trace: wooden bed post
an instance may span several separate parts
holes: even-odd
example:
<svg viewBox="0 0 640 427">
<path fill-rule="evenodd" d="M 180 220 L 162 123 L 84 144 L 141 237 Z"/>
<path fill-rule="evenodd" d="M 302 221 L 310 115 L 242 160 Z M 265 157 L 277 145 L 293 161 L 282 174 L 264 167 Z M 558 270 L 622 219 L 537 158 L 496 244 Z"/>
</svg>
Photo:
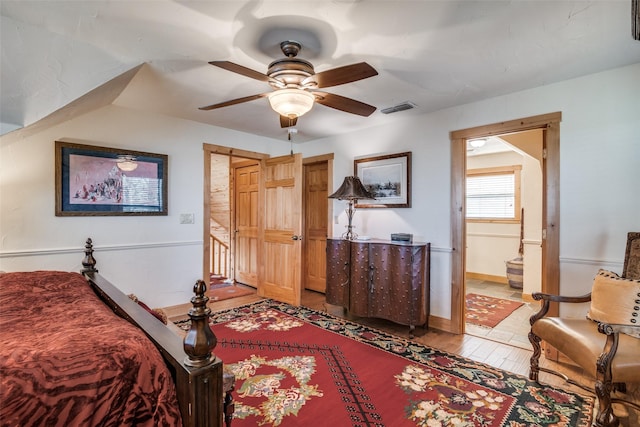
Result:
<svg viewBox="0 0 640 427">
<path fill-rule="evenodd" d="M 99 271 L 95 267 L 97 262 L 93 255 L 94 249 L 93 251 L 92 238 L 87 238 L 85 246 L 85 257 L 82 262 L 83 268 L 80 273 L 96 273 Z"/>
<path fill-rule="evenodd" d="M 185 364 L 194 367 L 200 367 L 205 366 L 211 363 L 215 360 L 215 354 L 213 354 L 213 350 L 217 344 L 217 338 L 209 326 L 208 322 L 210 310 L 206 305 L 209 299 L 205 294 L 206 290 L 206 285 L 204 281 L 198 280 L 194 285 L 193 290 L 196 296 L 191 298 L 191 302 L 193 306 L 189 311 L 188 315 L 191 320 L 191 325 L 189 330 L 183 340 L 184 346 L 184 350 L 187 355 L 185 359 Z"/>
<path fill-rule="evenodd" d="M 146 311 L 98 273 L 93 252 L 92 240 L 88 237 L 85 247 L 85 257 L 82 262 L 83 267 L 82 272 L 89 284 L 99 297 L 117 314 L 141 329 L 157 347 L 170 370 L 175 383 L 178 402 L 184 427 L 220 427 L 223 423 L 223 416 L 229 426 L 233 411 L 233 400 L 230 394 L 233 389 L 234 377 L 226 374 L 228 384 L 223 393 L 223 363 L 212 352 L 218 341 L 208 325 L 209 310 L 206 306 L 208 299 L 205 294 L 207 285 L 201 280 L 194 285 L 195 296 L 191 300 L 193 307 L 189 312 L 192 326 L 184 339 Z"/>
</svg>

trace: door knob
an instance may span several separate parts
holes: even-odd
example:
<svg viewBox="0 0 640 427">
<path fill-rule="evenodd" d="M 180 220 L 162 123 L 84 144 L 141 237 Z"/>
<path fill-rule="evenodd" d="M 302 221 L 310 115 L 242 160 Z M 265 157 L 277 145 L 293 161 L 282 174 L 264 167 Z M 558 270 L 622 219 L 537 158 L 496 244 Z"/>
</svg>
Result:
<svg viewBox="0 0 640 427">
<path fill-rule="evenodd" d="M 294 235 L 290 238 L 293 240 L 301 240 L 304 238 L 300 235 Z"/>
</svg>

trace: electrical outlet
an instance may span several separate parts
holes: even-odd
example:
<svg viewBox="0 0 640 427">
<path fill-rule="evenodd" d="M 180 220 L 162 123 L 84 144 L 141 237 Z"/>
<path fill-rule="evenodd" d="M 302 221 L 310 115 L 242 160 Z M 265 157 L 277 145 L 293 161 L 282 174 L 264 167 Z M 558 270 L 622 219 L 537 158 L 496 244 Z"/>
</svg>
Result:
<svg viewBox="0 0 640 427">
<path fill-rule="evenodd" d="M 182 213 L 184 214 L 180 214 L 179 218 L 180 224 L 194 224 L 195 220 L 194 219 L 194 214 L 192 213 Z"/>
</svg>

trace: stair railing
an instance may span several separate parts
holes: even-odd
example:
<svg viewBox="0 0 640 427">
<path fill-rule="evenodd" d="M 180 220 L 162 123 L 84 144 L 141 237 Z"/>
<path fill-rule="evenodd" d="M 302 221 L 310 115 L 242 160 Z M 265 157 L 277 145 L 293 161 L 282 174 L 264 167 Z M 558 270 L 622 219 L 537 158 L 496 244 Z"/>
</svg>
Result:
<svg viewBox="0 0 640 427">
<path fill-rule="evenodd" d="M 228 270 L 229 248 L 227 244 L 212 234 L 210 234 L 210 270 L 213 275 L 228 278 Z"/>
</svg>

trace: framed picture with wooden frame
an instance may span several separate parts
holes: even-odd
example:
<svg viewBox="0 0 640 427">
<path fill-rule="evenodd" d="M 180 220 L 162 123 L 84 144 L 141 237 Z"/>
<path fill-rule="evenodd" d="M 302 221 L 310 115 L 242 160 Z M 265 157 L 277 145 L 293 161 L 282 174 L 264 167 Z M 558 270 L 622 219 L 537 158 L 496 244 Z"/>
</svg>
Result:
<svg viewBox="0 0 640 427">
<path fill-rule="evenodd" d="M 354 171 L 368 191 L 375 195 L 376 200 L 365 200 L 356 204 L 356 208 L 411 208 L 411 152 L 398 153 L 364 158 L 354 160 Z"/>
<path fill-rule="evenodd" d="M 143 215 L 167 215 L 167 193 L 168 157 L 167 155 L 55 141 L 55 216 L 106 216 Z"/>
</svg>

